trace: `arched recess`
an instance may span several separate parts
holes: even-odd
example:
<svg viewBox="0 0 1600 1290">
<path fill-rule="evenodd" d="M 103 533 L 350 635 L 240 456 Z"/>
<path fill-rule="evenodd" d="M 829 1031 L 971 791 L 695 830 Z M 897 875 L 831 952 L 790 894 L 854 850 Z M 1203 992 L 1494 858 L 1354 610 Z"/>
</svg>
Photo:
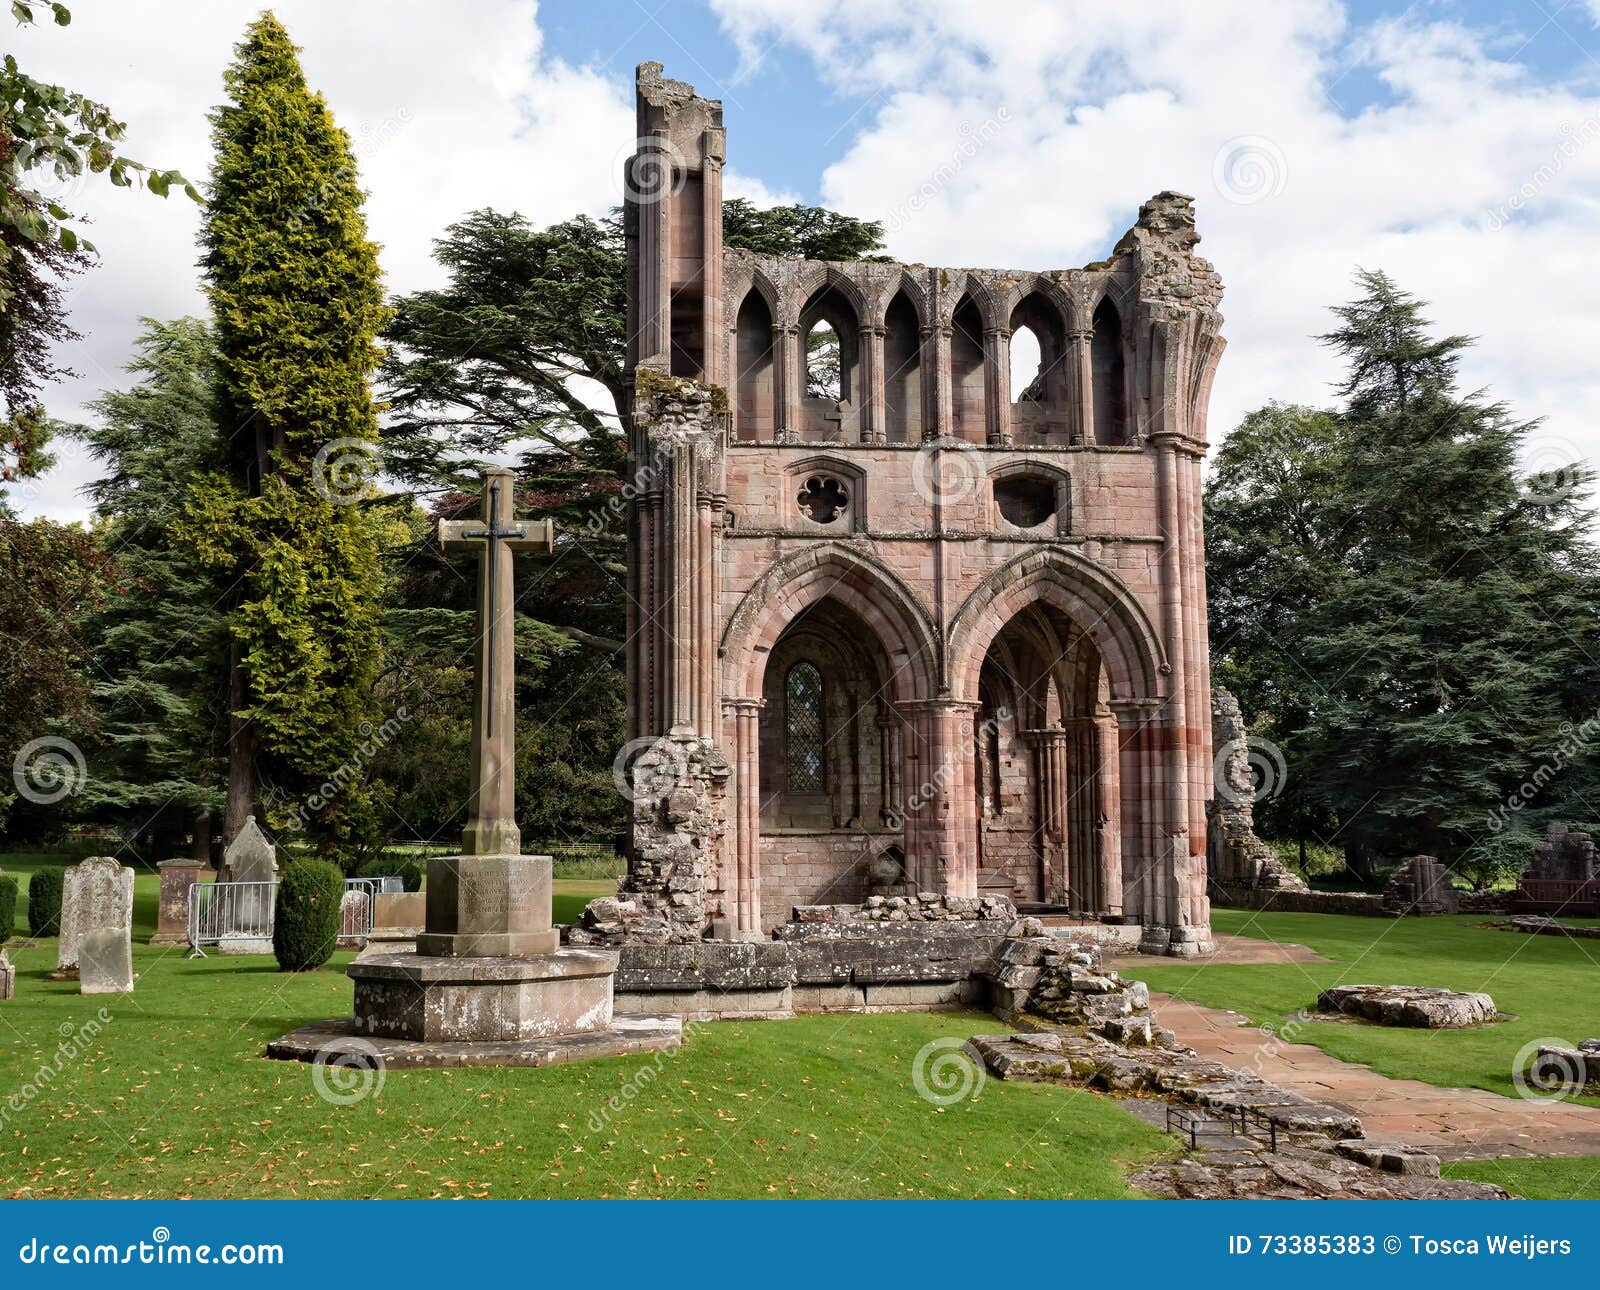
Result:
<svg viewBox="0 0 1600 1290">
<path fill-rule="evenodd" d="M 923 383 L 921 349 L 921 319 L 917 307 L 903 286 L 893 297 L 885 313 L 884 356 L 884 396 L 886 441 L 890 443 L 918 443 L 922 441 L 923 413 Z"/>
<path fill-rule="evenodd" d="M 813 439 L 852 440 L 859 438 L 859 414 L 862 401 L 859 343 L 862 298 L 852 285 L 842 279 L 823 282 L 810 296 L 799 313 L 799 337 L 802 384 L 801 430 Z"/>
<path fill-rule="evenodd" d="M 891 696 L 898 702 L 936 695 L 939 651 L 934 623 L 909 587 L 885 565 L 831 541 L 793 554 L 775 563 L 742 599 L 730 617 L 720 645 L 725 693 L 733 697 L 760 696 L 767 659 L 778 638 L 803 612 L 824 598 L 834 598 L 875 633 L 890 663 Z"/>
<path fill-rule="evenodd" d="M 1091 364 L 1094 416 L 1094 442 L 1103 445 L 1121 445 L 1129 442 L 1123 328 L 1119 312 L 1111 299 L 1103 299 L 1094 312 L 1091 346 Z"/>
<path fill-rule="evenodd" d="M 1062 441 L 1069 430 L 1071 388 L 1069 356 L 1066 343 L 1067 321 L 1059 306 L 1038 289 L 1025 295 L 1011 312 L 1009 322 L 1012 333 L 1013 355 L 1021 351 L 1019 340 L 1023 334 L 1031 335 L 1038 349 L 1037 373 L 1019 374 L 1013 365 L 1011 426 L 1014 435 L 1022 442 Z"/>
<path fill-rule="evenodd" d="M 759 289 L 752 287 L 737 310 L 735 330 L 735 387 L 736 391 L 735 430 L 737 438 L 747 441 L 767 441 L 775 437 L 775 376 L 773 342 L 773 316 L 770 303 Z"/>
<path fill-rule="evenodd" d="M 1025 553 L 990 573 L 968 597 L 956 614 L 949 634 L 947 684 L 955 699 L 977 700 L 980 668 L 995 636 L 1029 603 L 1042 601 L 1060 610 L 1089 637 L 1104 662 L 1113 700 L 1144 700 L 1162 697 L 1168 668 L 1162 645 L 1146 612 L 1124 583 L 1108 570 L 1067 549 L 1053 548 Z"/>
<path fill-rule="evenodd" d="M 970 292 L 962 296 L 951 317 L 950 357 L 952 402 L 955 436 L 968 442 L 985 443 L 987 439 L 985 356 L 984 334 L 985 320 L 976 300 Z"/>
<path fill-rule="evenodd" d="M 989 472 L 990 526 L 996 533 L 1015 530 L 1037 535 L 1067 536 L 1072 530 L 1073 505 L 1070 472 L 1048 461 L 1022 457 L 1003 462 Z M 1018 513 L 1019 506 L 1032 512 L 1027 514 Z"/>
</svg>

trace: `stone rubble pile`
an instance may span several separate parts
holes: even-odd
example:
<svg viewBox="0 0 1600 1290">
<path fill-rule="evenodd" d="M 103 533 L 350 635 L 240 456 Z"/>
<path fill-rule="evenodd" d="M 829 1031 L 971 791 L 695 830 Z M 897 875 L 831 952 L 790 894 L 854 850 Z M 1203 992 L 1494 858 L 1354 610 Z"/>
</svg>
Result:
<svg viewBox="0 0 1600 1290">
<path fill-rule="evenodd" d="M 1539 1087 L 1552 1087 L 1566 1083 L 1590 1085 L 1600 1084 L 1600 1038 L 1589 1038 L 1582 1041 L 1574 1048 L 1553 1044 L 1540 1047 L 1532 1065 L 1530 1073 Z"/>
<path fill-rule="evenodd" d="M 1317 1005 L 1319 1011 L 1337 1013 L 1389 1026 L 1435 1029 L 1458 1029 L 1494 1021 L 1499 1016 L 1493 997 L 1483 992 L 1456 992 L 1445 989 L 1399 985 L 1352 984 L 1330 988 L 1319 993 Z"/>
<path fill-rule="evenodd" d="M 1080 1025 L 1111 1040 L 1140 1045 L 1173 1043 L 1173 1035 L 1155 1024 L 1149 1010 L 1149 992 L 1145 982 L 1123 979 L 1116 971 L 1103 969 L 1101 951 L 1097 946 L 1046 937 L 1012 938 L 1003 945 L 995 969 L 988 974 L 995 1011 L 1008 1019 L 1028 1012 L 1061 1024 Z"/>
</svg>

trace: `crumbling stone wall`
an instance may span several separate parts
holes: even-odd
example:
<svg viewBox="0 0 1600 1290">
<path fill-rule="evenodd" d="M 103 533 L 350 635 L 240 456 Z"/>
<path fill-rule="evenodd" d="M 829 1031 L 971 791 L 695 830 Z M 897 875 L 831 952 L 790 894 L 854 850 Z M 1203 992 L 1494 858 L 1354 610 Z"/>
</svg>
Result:
<svg viewBox="0 0 1600 1290">
<path fill-rule="evenodd" d="M 1225 688 L 1213 687 L 1211 699 L 1214 753 L 1214 799 L 1207 804 L 1208 830 L 1207 842 L 1208 870 L 1214 901 L 1245 902 L 1254 891 L 1305 892 L 1306 882 L 1286 867 L 1272 847 L 1255 834 L 1253 825 L 1254 781 L 1250 767 L 1248 737 L 1238 700 Z"/>
<path fill-rule="evenodd" d="M 724 804 L 730 769 L 726 759 L 708 740 L 690 734 L 660 738 L 638 756 L 632 767 L 633 810 L 627 873 L 620 881 L 617 896 L 592 900 L 567 938 L 572 945 L 660 945 L 700 941 L 721 911 L 722 870 L 721 856 L 726 827 Z"/>
<path fill-rule="evenodd" d="M 1600 866 L 1593 837 L 1588 833 L 1570 832 L 1565 824 L 1553 823 L 1548 826 L 1545 838 L 1534 847 L 1522 875 L 1527 880 L 1590 881 L 1600 876 Z"/>
</svg>

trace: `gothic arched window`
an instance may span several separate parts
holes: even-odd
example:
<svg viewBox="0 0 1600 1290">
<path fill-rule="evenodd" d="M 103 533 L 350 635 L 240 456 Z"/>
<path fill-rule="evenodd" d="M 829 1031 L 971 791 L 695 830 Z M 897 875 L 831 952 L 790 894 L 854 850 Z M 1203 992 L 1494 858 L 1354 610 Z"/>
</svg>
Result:
<svg viewBox="0 0 1600 1290">
<path fill-rule="evenodd" d="M 818 793 L 824 791 L 824 690 L 822 676 L 812 663 L 801 661 L 790 667 L 785 680 L 785 747 L 788 791 L 795 793 Z"/>
</svg>

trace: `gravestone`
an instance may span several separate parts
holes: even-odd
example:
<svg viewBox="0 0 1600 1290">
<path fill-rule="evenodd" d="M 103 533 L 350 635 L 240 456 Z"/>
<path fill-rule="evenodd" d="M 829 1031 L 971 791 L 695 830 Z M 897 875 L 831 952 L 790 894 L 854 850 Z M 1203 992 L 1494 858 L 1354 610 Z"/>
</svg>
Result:
<svg viewBox="0 0 1600 1290">
<path fill-rule="evenodd" d="M 204 861 L 188 858 L 176 858 L 160 862 L 157 867 L 160 875 L 157 928 L 149 943 L 153 945 L 184 945 L 188 940 L 190 886 L 211 880 L 216 874 Z"/>
<path fill-rule="evenodd" d="M 81 936 L 79 948 L 79 969 L 80 993 L 86 995 L 95 994 L 132 993 L 134 980 L 131 961 L 131 936 L 128 927 L 91 928 Z"/>
<path fill-rule="evenodd" d="M 340 928 L 337 943 L 338 949 L 364 948 L 368 932 L 368 907 L 372 898 L 367 891 L 357 888 L 349 888 L 342 895 L 340 910 Z"/>
<path fill-rule="evenodd" d="M 124 935 L 131 936 L 134 871 L 109 857 L 92 857 L 77 865 L 67 868 L 64 875 L 57 972 L 58 976 L 70 978 L 78 971 L 80 939 L 89 931 L 99 928 L 121 929 Z"/>
<path fill-rule="evenodd" d="M 221 954 L 272 954 L 273 909 L 278 869 L 275 849 L 261 830 L 254 816 L 250 816 L 224 852 L 224 873 L 228 882 L 260 885 L 232 888 L 220 894 L 225 902 L 221 915 L 223 922 L 218 948 Z"/>
<path fill-rule="evenodd" d="M 16 969 L 10 961 L 7 952 L 0 949 L 0 1001 L 8 1001 L 14 997 Z"/>
</svg>

